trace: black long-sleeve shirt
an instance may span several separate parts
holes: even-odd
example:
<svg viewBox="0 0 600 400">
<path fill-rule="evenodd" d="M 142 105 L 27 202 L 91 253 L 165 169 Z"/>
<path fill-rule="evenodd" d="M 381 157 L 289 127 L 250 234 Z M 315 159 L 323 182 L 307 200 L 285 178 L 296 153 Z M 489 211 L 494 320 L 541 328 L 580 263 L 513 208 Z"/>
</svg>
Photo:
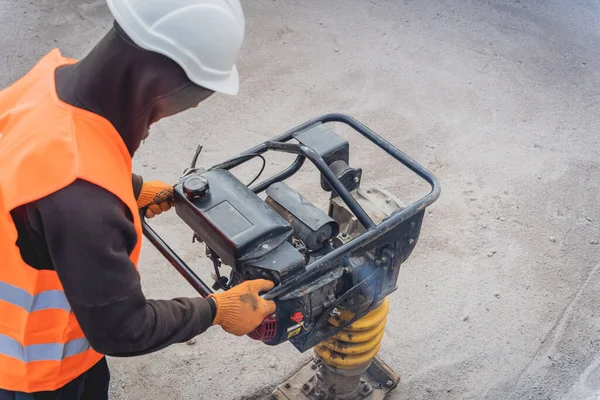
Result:
<svg viewBox="0 0 600 400">
<path fill-rule="evenodd" d="M 208 301 L 201 298 L 180 298 L 172 300 L 147 300 L 141 290 L 140 277 L 129 257 L 138 240 L 128 208 L 113 194 L 89 182 L 78 180 L 70 185 L 46 197 L 15 209 L 11 213 L 18 232 L 18 244 L 24 261 L 34 268 L 56 270 L 67 298 L 84 333 L 93 348 L 100 353 L 115 356 L 133 356 L 153 352 L 174 343 L 186 341 L 206 330 L 212 324 L 213 312 Z M 133 182 L 135 190 L 139 193 L 141 179 L 134 176 Z"/>
</svg>

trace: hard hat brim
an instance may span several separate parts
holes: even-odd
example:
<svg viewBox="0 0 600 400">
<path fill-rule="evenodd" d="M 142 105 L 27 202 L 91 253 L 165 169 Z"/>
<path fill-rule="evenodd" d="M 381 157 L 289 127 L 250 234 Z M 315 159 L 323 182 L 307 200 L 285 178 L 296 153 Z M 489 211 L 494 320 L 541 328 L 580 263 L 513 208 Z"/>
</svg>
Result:
<svg viewBox="0 0 600 400">
<path fill-rule="evenodd" d="M 207 82 L 194 76 L 194 74 L 189 71 L 186 71 L 189 79 L 196 84 L 210 90 L 216 92 L 235 96 L 238 95 L 239 89 L 239 74 L 236 66 L 234 65 L 228 77 L 224 79 L 219 81 L 215 81 Z"/>
</svg>

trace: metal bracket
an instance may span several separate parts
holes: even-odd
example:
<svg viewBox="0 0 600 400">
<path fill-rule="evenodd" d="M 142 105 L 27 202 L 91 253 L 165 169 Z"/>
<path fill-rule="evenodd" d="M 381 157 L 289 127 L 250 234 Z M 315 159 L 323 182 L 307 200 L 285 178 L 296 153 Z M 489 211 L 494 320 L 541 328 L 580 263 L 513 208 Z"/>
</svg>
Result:
<svg viewBox="0 0 600 400">
<path fill-rule="evenodd" d="M 272 398 L 278 400 L 382 400 L 400 383 L 400 375 L 395 372 L 384 362 L 379 357 L 375 357 L 369 367 L 361 374 L 360 383 L 358 390 L 350 395 L 346 395 L 342 397 L 320 390 L 318 381 L 321 379 L 319 361 L 313 360 L 306 364 L 295 374 L 276 388 L 272 394 Z"/>
</svg>

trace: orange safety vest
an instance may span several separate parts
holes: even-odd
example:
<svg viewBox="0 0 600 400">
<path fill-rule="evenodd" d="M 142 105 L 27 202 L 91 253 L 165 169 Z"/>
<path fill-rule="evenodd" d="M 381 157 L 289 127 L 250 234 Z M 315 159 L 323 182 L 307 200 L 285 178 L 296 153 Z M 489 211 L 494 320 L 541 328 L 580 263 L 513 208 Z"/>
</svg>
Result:
<svg viewBox="0 0 600 400">
<path fill-rule="evenodd" d="M 0 93 L 0 388 L 20 392 L 52 391 L 60 388 L 89 369 L 103 357 L 90 347 L 65 296 L 61 283 L 55 270 L 36 270 L 25 263 L 16 244 L 18 234 L 9 212 L 17 207 L 35 201 L 68 186 L 77 179 L 83 179 L 103 188 L 117 196 L 131 210 L 138 239 L 130 258 L 137 265 L 141 241 L 141 225 L 131 181 L 131 157 L 120 135 L 107 120 L 97 115 L 61 102 L 56 94 L 54 73 L 57 67 L 76 62 L 62 56 L 58 50 L 53 50 L 22 78 Z"/>
</svg>

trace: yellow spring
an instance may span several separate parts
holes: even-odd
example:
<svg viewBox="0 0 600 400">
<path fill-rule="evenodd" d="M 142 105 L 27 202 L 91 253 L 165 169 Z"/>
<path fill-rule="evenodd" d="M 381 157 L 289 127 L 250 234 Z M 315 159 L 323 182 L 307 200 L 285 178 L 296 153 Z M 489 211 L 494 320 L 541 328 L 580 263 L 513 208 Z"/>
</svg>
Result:
<svg viewBox="0 0 600 400">
<path fill-rule="evenodd" d="M 358 368 L 370 362 L 379 350 L 384 332 L 389 305 L 387 297 L 378 307 L 372 310 L 366 315 L 341 331 L 329 339 L 316 346 L 315 351 L 325 364 L 332 367 L 343 370 L 350 370 Z M 328 321 L 333 325 L 338 326 L 352 318 L 353 314 L 347 311 L 341 311 L 340 316 L 330 317 Z"/>
</svg>

